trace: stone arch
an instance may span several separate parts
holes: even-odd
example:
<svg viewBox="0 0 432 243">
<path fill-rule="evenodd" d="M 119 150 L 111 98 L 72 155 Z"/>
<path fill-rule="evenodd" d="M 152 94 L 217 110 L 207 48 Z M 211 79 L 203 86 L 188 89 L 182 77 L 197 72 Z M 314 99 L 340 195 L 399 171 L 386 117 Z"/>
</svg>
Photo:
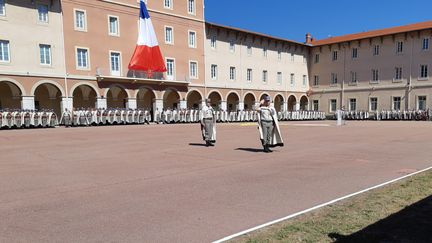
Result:
<svg viewBox="0 0 432 243">
<path fill-rule="evenodd" d="M 51 82 L 42 82 L 44 83 L 40 83 L 32 90 L 32 94 L 34 94 L 35 104 L 35 109 L 40 110 L 53 110 L 59 117 L 61 114 L 61 105 L 62 97 L 64 94 L 60 88 L 59 89 L 59 85 Z"/>
<path fill-rule="evenodd" d="M 201 103 L 202 103 L 203 97 L 200 91 L 195 89 L 194 90 L 190 90 L 186 97 L 187 97 L 187 108 L 191 109 L 192 108 L 198 109 Z"/>
<path fill-rule="evenodd" d="M 275 96 L 274 101 L 274 106 L 276 110 L 277 112 L 278 110 L 278 112 L 283 110 L 284 106 L 284 98 L 282 94 L 279 93 Z"/>
<path fill-rule="evenodd" d="M 120 85 L 112 85 L 111 87 L 106 90 L 105 95 L 107 102 L 107 108 L 126 108 L 126 103 L 129 96 L 128 93 L 124 87 Z"/>
<path fill-rule="evenodd" d="M 98 98 L 100 95 L 99 88 L 92 83 L 88 82 L 79 82 L 75 84 L 70 88 L 69 94 L 74 94 L 72 93 L 76 90 L 75 89 L 82 85 L 84 85 L 88 86 L 94 90 L 96 93 Z"/>
<path fill-rule="evenodd" d="M 296 109 L 297 99 L 295 95 L 290 95 L 288 98 L 288 111 L 295 111 Z"/>
<path fill-rule="evenodd" d="M 271 96 L 266 92 L 262 92 L 264 93 L 261 93 L 259 101 L 263 100 L 264 98 L 264 96 Z"/>
<path fill-rule="evenodd" d="M 117 87 L 124 90 L 126 92 L 127 98 L 131 97 L 131 96 L 128 90 L 124 85 L 118 84 L 112 84 L 114 85 L 110 85 L 107 89 L 106 87 L 103 93 L 104 97 L 107 98 L 108 96 L 108 92 L 109 92 L 111 88 L 116 87 Z"/>
<path fill-rule="evenodd" d="M 86 84 L 88 83 L 81 83 L 83 84 L 77 86 L 72 89 L 71 90 L 71 94 L 73 98 L 73 108 L 96 108 L 96 104 L 98 96 L 97 89 L 96 90 L 93 86 Z"/>
<path fill-rule="evenodd" d="M 213 108 L 218 109 L 223 107 L 220 107 L 222 102 L 222 96 L 220 92 L 216 90 L 212 90 L 214 91 L 210 91 L 207 98 L 210 99 L 210 102 Z"/>
<path fill-rule="evenodd" d="M 27 94 L 25 89 L 23 85 L 22 87 L 22 84 L 17 81 L 13 79 L 4 77 L 0 77 L 0 83 L 3 82 L 8 82 L 13 84 L 18 88 L 19 88 L 20 91 L 22 96 L 26 96 Z"/>
<path fill-rule="evenodd" d="M 244 103 L 244 109 L 246 110 L 250 110 L 255 108 L 256 101 L 257 103 L 256 96 L 252 93 L 250 92 L 246 94 L 243 99 Z"/>
<path fill-rule="evenodd" d="M 230 91 L 232 92 L 229 92 L 226 99 L 227 103 L 227 110 L 228 112 L 233 111 L 237 111 L 239 108 L 240 97 L 238 93 L 234 91 Z"/>
<path fill-rule="evenodd" d="M 137 103 L 137 108 L 139 109 L 143 109 L 147 110 L 152 111 L 153 109 L 154 100 L 156 99 L 156 95 L 153 89 L 150 88 L 145 86 L 142 86 L 137 90 L 135 95 Z"/>
<path fill-rule="evenodd" d="M 180 108 L 179 105 L 181 99 L 181 95 L 180 94 L 176 89 L 172 88 L 169 88 L 164 91 L 162 96 L 163 98 L 164 108 L 166 109 L 170 108 L 171 109 L 176 109 Z"/>
<path fill-rule="evenodd" d="M 134 96 L 132 97 L 138 98 L 138 94 L 143 90 L 150 91 L 154 94 L 153 95 L 156 99 L 158 98 L 157 94 L 154 89 L 149 86 L 140 86 L 135 92 Z"/>
<path fill-rule="evenodd" d="M 5 109 L 20 109 L 22 108 L 21 104 L 23 93 L 23 89 L 14 82 L 7 80 L 2 79 L 1 81 L 0 79 L 0 110 Z"/>
<path fill-rule="evenodd" d="M 43 84 L 50 84 L 56 87 L 57 87 L 60 92 L 62 97 L 66 97 L 65 91 L 61 85 L 54 81 L 48 80 L 41 80 L 34 84 L 31 90 L 30 95 L 34 96 L 35 94 L 35 92 L 38 87 L 39 86 Z"/>
<path fill-rule="evenodd" d="M 309 100 L 307 96 L 303 95 L 300 99 L 300 110 L 308 110 L 309 108 Z"/>
</svg>

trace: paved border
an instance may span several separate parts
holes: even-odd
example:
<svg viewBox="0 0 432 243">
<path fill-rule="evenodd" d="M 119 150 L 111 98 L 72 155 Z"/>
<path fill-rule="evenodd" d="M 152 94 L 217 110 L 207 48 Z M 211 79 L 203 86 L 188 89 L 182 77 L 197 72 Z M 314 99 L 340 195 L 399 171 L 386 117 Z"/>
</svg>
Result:
<svg viewBox="0 0 432 243">
<path fill-rule="evenodd" d="M 219 243 L 227 241 L 237 237 L 257 230 L 278 223 L 298 216 L 315 210 L 335 203 L 352 197 L 372 190 L 391 184 L 404 179 L 427 171 L 432 169 L 432 166 L 425 169 L 397 178 L 375 186 L 353 193 L 336 199 L 330 201 L 313 207 L 281 218 L 263 224 L 234 234 L 212 242 L 215 243 Z"/>
</svg>

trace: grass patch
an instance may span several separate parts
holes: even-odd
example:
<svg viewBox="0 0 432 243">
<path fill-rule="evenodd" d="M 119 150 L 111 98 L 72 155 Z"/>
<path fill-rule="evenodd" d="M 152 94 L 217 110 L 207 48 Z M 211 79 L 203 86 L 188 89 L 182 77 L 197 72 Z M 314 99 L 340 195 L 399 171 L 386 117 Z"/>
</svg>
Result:
<svg viewBox="0 0 432 243">
<path fill-rule="evenodd" d="M 319 209 L 314 211 L 234 239 L 230 242 L 265 243 L 272 242 L 432 242 L 432 171 L 428 171 L 395 183 Z"/>
</svg>

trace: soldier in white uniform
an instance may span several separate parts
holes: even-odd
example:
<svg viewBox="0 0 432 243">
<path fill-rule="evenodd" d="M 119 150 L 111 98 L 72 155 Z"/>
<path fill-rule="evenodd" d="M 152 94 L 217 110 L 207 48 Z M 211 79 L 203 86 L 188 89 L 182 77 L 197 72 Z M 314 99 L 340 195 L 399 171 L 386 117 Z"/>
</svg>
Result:
<svg viewBox="0 0 432 243">
<path fill-rule="evenodd" d="M 269 147 L 284 146 L 278 122 L 276 109 L 270 106 L 270 97 L 266 96 L 261 102 L 260 108 L 257 108 L 258 114 L 258 122 L 260 137 L 265 153 L 273 152 Z"/>
<path fill-rule="evenodd" d="M 65 125 L 66 129 L 67 128 L 71 126 L 72 116 L 72 115 L 67 108 L 66 108 L 62 115 L 61 120 L 60 118 L 60 123 Z"/>
<path fill-rule="evenodd" d="M 207 100 L 206 105 L 203 105 L 200 116 L 201 124 L 201 129 L 202 135 L 207 147 L 212 146 L 213 146 L 216 141 L 216 120 L 214 110 L 211 105 L 210 100 Z"/>
</svg>

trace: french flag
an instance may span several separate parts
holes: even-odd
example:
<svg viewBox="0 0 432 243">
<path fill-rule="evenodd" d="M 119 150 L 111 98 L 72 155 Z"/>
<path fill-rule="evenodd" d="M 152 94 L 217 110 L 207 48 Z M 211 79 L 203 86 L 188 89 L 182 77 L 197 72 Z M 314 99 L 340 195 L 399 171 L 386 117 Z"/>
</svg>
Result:
<svg viewBox="0 0 432 243">
<path fill-rule="evenodd" d="M 130 62 L 128 66 L 130 70 L 134 70 L 145 71 L 150 73 L 155 72 L 166 72 L 166 67 L 158 43 L 151 19 L 146 6 L 144 0 L 140 0 L 140 13 L 139 30 L 139 34 L 136 48 Z"/>
</svg>

